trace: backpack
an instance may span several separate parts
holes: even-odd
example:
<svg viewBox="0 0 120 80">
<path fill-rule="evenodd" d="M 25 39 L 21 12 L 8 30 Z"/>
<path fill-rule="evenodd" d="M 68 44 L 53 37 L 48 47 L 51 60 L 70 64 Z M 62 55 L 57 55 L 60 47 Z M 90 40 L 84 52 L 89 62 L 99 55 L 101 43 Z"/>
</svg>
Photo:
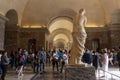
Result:
<svg viewBox="0 0 120 80">
<path fill-rule="evenodd" d="M 25 58 L 23 55 L 20 55 L 19 60 L 19 64 L 22 65 L 23 65 Z"/>
<path fill-rule="evenodd" d="M 82 62 L 87 63 L 88 62 L 87 57 L 87 53 L 84 53 L 81 60 Z"/>
</svg>

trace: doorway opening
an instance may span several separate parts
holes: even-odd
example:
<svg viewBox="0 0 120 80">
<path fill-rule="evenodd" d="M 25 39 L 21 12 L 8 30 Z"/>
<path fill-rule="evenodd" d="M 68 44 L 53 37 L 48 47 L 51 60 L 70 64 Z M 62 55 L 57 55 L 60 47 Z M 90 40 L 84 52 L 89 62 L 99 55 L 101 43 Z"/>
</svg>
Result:
<svg viewBox="0 0 120 80">
<path fill-rule="evenodd" d="M 28 42 L 28 49 L 29 53 L 35 52 L 36 50 L 36 39 L 29 39 Z"/>
</svg>

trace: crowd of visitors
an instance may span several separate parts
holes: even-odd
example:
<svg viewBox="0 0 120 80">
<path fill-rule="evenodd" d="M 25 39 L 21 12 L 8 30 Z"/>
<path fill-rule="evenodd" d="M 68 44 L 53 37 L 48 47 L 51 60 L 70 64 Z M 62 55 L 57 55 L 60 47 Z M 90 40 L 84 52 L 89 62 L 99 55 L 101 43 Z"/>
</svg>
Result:
<svg viewBox="0 0 120 80">
<path fill-rule="evenodd" d="M 64 66 L 67 64 L 69 64 L 70 54 L 70 52 L 64 49 L 52 49 L 48 51 L 46 51 L 42 46 L 39 51 L 35 51 L 29 52 L 25 49 L 19 48 L 18 51 L 14 52 L 15 51 L 11 51 L 11 54 L 9 54 L 9 59 L 6 51 L 2 51 L 0 54 L 0 72 L 2 73 L 1 78 L 3 80 L 5 80 L 6 72 L 7 74 L 8 65 L 10 64 L 11 69 L 15 69 L 18 74 L 18 79 L 21 80 L 22 80 L 23 76 L 24 76 L 23 71 L 23 70 L 27 68 L 26 64 L 30 63 L 34 73 L 38 73 L 42 74 L 46 72 L 46 68 L 45 70 L 46 65 L 52 65 L 52 71 L 55 72 L 55 68 L 57 72 L 62 73 L 63 71 Z M 114 49 L 107 49 L 107 48 L 95 51 L 87 49 L 85 51 L 82 57 L 82 62 L 87 64 L 89 66 L 94 66 L 96 70 L 96 75 L 97 75 L 99 71 L 97 70 L 102 69 L 105 71 L 108 71 L 108 67 L 111 66 L 111 67 L 114 66 L 119 65 L 119 71 L 120 69 L 120 46 L 118 50 Z M 105 72 L 103 76 L 106 76 Z"/>
<path fill-rule="evenodd" d="M 89 64 L 87 65 L 91 65 L 95 67 L 96 71 L 96 75 L 97 75 L 99 71 L 98 70 L 102 69 L 104 71 L 104 75 L 102 77 L 106 76 L 106 72 L 108 71 L 108 67 L 113 67 L 119 65 L 119 71 L 120 69 L 120 47 L 117 49 L 107 49 L 107 48 L 99 50 L 100 51 L 95 51 L 86 49 L 85 53 L 83 55 L 82 60 L 83 62 Z"/>
<path fill-rule="evenodd" d="M 39 51 L 35 51 L 29 52 L 25 49 L 19 48 L 18 51 L 14 52 L 16 51 L 11 51 L 10 55 L 9 53 L 9 59 L 7 56 L 7 52 L 5 51 L 1 51 L 0 56 L 0 71 L 2 74 L 1 79 L 4 80 L 5 80 L 6 72 L 7 74 L 8 65 L 10 65 L 11 69 L 16 70 L 16 71 L 18 74 L 18 79 L 21 80 L 22 80 L 23 76 L 24 76 L 23 71 L 24 70 L 27 68 L 26 64 L 31 64 L 31 66 L 33 70 L 34 73 L 38 73 L 38 71 L 41 75 L 42 74 L 46 72 L 45 69 L 46 64 L 49 64 L 49 66 L 52 65 L 53 71 L 54 73 L 54 69 L 56 66 L 57 72 L 58 72 L 62 73 L 64 65 L 67 64 L 68 64 L 68 54 L 67 50 L 61 49 L 54 49 L 49 51 L 45 51 L 45 50 L 42 46 Z"/>
</svg>

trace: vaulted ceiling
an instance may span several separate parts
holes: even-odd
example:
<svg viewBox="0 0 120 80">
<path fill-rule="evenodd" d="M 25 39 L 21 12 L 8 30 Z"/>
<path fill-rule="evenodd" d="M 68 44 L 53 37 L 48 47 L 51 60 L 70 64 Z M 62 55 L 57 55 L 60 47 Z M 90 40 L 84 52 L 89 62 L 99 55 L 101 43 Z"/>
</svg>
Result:
<svg viewBox="0 0 120 80">
<path fill-rule="evenodd" d="M 67 16 L 73 18 L 75 14 L 80 8 L 84 8 L 86 9 L 88 21 L 87 26 L 101 26 L 109 23 L 110 21 L 110 16 L 115 10 L 120 8 L 120 0 L 0 0 L 0 13 L 4 15 L 6 15 L 6 13 L 11 9 L 15 9 L 18 14 L 18 24 L 23 26 L 26 25 L 33 25 L 37 26 L 42 25 L 48 25 L 49 21 L 54 18 L 60 16 Z"/>
</svg>

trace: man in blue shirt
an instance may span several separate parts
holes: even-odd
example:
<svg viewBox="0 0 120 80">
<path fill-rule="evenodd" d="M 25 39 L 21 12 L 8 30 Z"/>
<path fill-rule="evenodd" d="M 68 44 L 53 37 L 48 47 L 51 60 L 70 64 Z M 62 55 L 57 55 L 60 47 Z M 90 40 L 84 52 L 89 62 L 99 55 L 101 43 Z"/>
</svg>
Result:
<svg viewBox="0 0 120 80">
<path fill-rule="evenodd" d="M 39 53 L 40 66 L 40 73 L 41 73 L 45 72 L 45 68 L 46 60 L 46 53 L 43 47 L 42 49 Z"/>
<path fill-rule="evenodd" d="M 61 49 L 59 49 L 58 54 L 58 61 L 62 60 L 63 57 L 63 53 Z"/>
</svg>

